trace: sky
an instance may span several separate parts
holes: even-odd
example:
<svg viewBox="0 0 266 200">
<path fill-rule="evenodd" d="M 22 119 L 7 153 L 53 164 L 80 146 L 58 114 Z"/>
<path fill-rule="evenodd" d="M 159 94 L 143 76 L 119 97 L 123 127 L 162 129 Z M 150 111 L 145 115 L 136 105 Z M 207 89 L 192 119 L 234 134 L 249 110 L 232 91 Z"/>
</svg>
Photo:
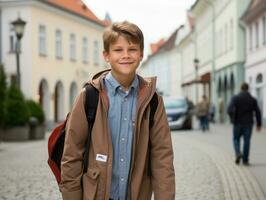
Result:
<svg viewBox="0 0 266 200">
<path fill-rule="evenodd" d="M 138 25 L 143 32 L 145 41 L 145 54 L 148 54 L 150 52 L 149 48 L 149 44 L 156 42 L 163 38 L 167 39 L 180 25 L 184 24 L 186 17 L 186 12 L 196 0 L 83 0 L 86 4 L 96 15 L 99 19 L 104 19 L 106 12 L 110 14 L 112 21 L 120 21 L 127 20 L 134 23 Z"/>
</svg>

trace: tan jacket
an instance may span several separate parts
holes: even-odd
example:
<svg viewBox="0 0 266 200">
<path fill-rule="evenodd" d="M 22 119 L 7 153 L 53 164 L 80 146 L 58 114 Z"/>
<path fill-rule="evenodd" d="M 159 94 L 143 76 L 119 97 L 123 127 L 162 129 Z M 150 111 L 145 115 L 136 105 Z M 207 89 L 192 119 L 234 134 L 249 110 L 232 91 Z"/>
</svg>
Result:
<svg viewBox="0 0 266 200">
<path fill-rule="evenodd" d="M 107 93 L 103 83 L 103 77 L 108 73 L 106 71 L 96 75 L 91 82 L 99 91 L 99 99 L 95 121 L 92 131 L 92 138 L 89 153 L 89 166 L 86 174 L 82 174 L 82 157 L 87 136 L 88 126 L 84 108 L 85 92 L 84 88 L 77 98 L 73 107 L 67 126 L 64 151 L 61 164 L 61 169 L 62 181 L 60 185 L 60 189 L 64 200 L 109 200 L 112 170 L 112 144 L 108 126 L 108 109 L 109 105 Z M 150 200 L 153 189 L 155 200 L 174 200 L 175 196 L 175 177 L 173 163 L 173 153 L 171 136 L 163 104 L 162 97 L 158 96 L 158 106 L 154 118 L 154 124 L 149 134 L 149 115 L 150 109 L 148 105 L 155 91 L 156 78 L 144 79 L 141 78 L 136 111 L 137 118 L 134 133 L 131 168 L 129 183 L 129 193 L 131 200 Z M 151 159 L 152 177 L 147 175 L 148 157 L 148 147 L 149 135 L 150 133 L 152 147 L 151 152 Z M 96 161 L 96 154 L 100 154 L 107 155 L 107 162 Z M 81 185 L 81 178 L 83 182 L 83 191 Z"/>
<path fill-rule="evenodd" d="M 201 100 L 197 105 L 196 109 L 196 113 L 198 117 L 207 116 L 208 116 L 209 110 L 209 102 L 206 100 Z"/>
</svg>

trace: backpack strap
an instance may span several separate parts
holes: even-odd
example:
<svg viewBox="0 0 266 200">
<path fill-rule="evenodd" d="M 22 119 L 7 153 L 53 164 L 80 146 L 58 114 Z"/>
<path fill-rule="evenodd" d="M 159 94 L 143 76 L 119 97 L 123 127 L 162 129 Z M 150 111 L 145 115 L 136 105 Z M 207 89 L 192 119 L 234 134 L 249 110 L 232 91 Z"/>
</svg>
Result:
<svg viewBox="0 0 266 200">
<path fill-rule="evenodd" d="M 151 170 L 151 141 L 150 134 L 152 127 L 154 123 L 154 116 L 157 109 L 158 103 L 158 96 L 156 92 L 155 92 L 150 102 L 150 108 L 149 125 L 149 135 L 148 152 L 149 155 L 148 156 L 149 161 L 148 159 L 148 166 L 147 175 L 150 176 L 152 175 Z"/>
<path fill-rule="evenodd" d="M 88 157 L 91 139 L 91 133 L 93 125 L 95 120 L 95 116 L 96 114 L 98 101 L 99 97 L 99 93 L 97 89 L 90 84 L 89 83 L 84 86 L 86 90 L 85 109 L 87 119 L 88 123 L 88 136 L 87 141 L 85 147 L 84 157 L 83 168 L 83 173 L 85 173 L 87 172 L 88 164 Z"/>
</svg>

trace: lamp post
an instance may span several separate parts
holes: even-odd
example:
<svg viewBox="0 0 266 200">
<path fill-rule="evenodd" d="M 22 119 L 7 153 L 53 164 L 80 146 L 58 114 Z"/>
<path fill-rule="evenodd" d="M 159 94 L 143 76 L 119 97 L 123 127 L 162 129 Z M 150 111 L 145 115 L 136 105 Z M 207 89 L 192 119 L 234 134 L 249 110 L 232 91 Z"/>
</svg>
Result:
<svg viewBox="0 0 266 200">
<path fill-rule="evenodd" d="M 196 85 L 195 84 L 196 90 L 196 104 L 198 101 L 198 71 L 199 59 L 195 58 L 194 60 L 195 74 L 195 83 Z"/>
<path fill-rule="evenodd" d="M 20 89 L 21 80 L 20 79 L 20 62 L 19 58 L 20 50 L 20 41 L 23 36 L 24 30 L 26 23 L 27 22 L 23 21 L 19 16 L 18 19 L 12 22 L 11 24 L 14 26 L 17 39 L 16 44 L 16 64 L 17 72 L 16 83 L 18 88 Z"/>
</svg>

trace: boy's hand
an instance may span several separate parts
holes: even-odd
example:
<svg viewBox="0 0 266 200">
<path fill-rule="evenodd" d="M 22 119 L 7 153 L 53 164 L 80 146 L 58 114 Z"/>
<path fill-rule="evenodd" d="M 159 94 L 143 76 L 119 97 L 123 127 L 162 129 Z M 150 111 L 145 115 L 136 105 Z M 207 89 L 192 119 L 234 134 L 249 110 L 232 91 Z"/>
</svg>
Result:
<svg viewBox="0 0 266 200">
<path fill-rule="evenodd" d="M 256 128 L 257 132 L 260 132 L 261 130 L 261 126 L 257 126 Z"/>
</svg>

